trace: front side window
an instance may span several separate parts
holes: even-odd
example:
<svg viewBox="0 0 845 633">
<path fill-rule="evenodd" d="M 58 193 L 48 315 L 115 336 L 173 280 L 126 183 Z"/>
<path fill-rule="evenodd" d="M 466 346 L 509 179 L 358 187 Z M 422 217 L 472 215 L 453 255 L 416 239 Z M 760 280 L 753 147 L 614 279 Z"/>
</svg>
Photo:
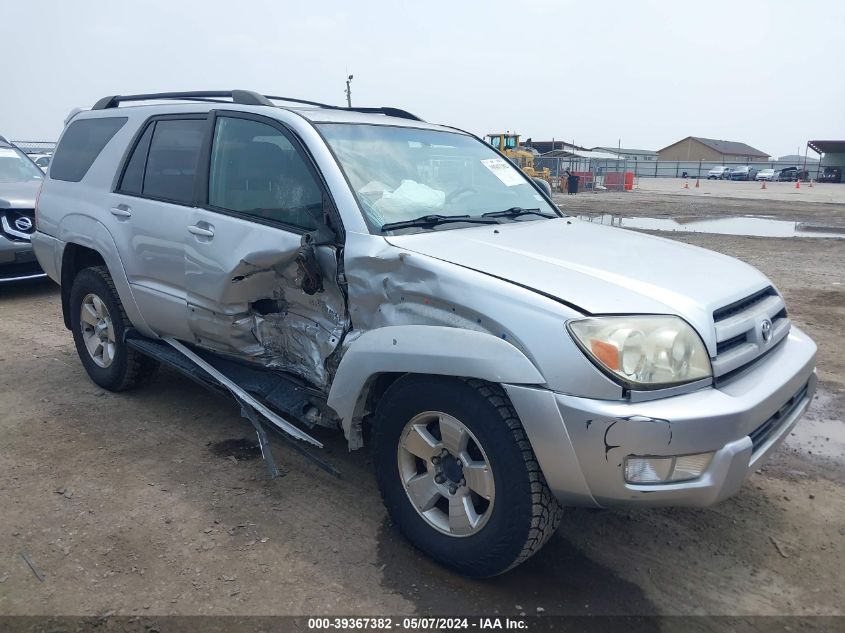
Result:
<svg viewBox="0 0 845 633">
<path fill-rule="evenodd" d="M 99 117 L 99 118 L 73 120 L 63 135 L 54 155 L 49 178 L 73 182 L 80 182 L 108 142 L 127 121 L 127 117 Z"/>
<path fill-rule="evenodd" d="M 546 215 L 560 216 L 558 211 L 541 196 L 525 174 L 499 155 L 489 146 L 466 134 L 382 125 L 357 125 L 326 123 L 319 126 L 347 177 L 372 230 L 380 233 L 382 225 L 415 219 L 428 214 L 480 217 L 484 213 L 515 209 L 534 210 Z M 543 219 L 540 214 L 520 216 L 520 221 Z M 467 224 L 450 225 L 461 227 Z"/>
<path fill-rule="evenodd" d="M 39 180 L 43 179 L 43 172 L 34 165 L 31 160 L 27 157 L 19 149 L 12 147 L 0 147 L 0 183 L 9 183 Z"/>
<path fill-rule="evenodd" d="M 271 125 L 248 119 L 220 116 L 216 122 L 210 167 L 208 201 L 211 206 L 308 230 L 316 229 L 322 209 L 322 190 L 305 160 L 284 133 Z"/>
<path fill-rule="evenodd" d="M 143 179 L 142 195 L 174 202 L 190 204 L 193 200 L 194 183 L 197 171 L 197 163 L 206 125 L 205 119 L 156 120 L 149 148 Z"/>
</svg>

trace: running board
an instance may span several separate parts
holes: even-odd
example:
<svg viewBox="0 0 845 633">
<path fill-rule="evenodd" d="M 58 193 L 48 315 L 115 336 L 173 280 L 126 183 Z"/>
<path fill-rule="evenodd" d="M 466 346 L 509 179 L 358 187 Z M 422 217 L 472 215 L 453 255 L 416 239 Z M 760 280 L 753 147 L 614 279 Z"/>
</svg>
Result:
<svg viewBox="0 0 845 633">
<path fill-rule="evenodd" d="M 249 405 L 268 420 L 292 437 L 322 448 L 323 444 L 280 416 L 272 411 L 211 365 L 181 343 L 171 337 L 164 337 L 163 340 L 185 356 L 226 388 L 241 402 Z"/>
<path fill-rule="evenodd" d="M 263 457 L 271 478 L 277 478 L 280 474 L 272 455 L 266 433 L 258 414 L 272 423 L 271 427 L 285 443 L 324 470 L 335 477 L 341 477 L 340 472 L 330 463 L 313 454 L 300 444 L 300 440 L 321 448 L 323 444 L 271 410 L 232 380 L 183 344 L 171 338 L 155 340 L 139 336 L 131 329 L 126 335 L 126 343 L 138 351 L 159 361 L 178 371 L 198 384 L 220 395 L 233 397 L 240 407 L 241 415 L 251 423 L 256 432 Z"/>
</svg>

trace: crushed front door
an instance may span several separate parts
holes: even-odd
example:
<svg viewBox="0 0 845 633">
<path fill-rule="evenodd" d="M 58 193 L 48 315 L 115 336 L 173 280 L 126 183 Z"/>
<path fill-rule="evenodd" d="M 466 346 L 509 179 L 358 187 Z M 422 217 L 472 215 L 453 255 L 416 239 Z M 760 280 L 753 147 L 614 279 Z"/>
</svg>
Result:
<svg viewBox="0 0 845 633">
<path fill-rule="evenodd" d="M 196 344 L 231 354 L 300 376 L 318 388 L 327 389 L 330 379 L 327 362 L 338 346 L 348 325 L 345 296 L 337 283 L 337 250 L 322 223 L 325 192 L 311 162 L 293 136 L 275 121 L 250 115 L 220 112 L 212 119 L 213 141 L 207 156 L 207 197 L 202 206 L 191 211 L 185 253 L 188 322 Z M 324 245 L 307 245 L 318 229 Z"/>
</svg>

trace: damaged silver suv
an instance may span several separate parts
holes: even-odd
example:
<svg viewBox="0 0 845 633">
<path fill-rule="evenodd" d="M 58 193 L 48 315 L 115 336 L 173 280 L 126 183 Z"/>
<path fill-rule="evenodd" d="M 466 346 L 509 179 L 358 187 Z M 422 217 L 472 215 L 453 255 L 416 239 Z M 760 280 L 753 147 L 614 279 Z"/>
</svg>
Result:
<svg viewBox="0 0 845 633">
<path fill-rule="evenodd" d="M 476 578 L 503 573 L 536 553 L 560 524 L 562 506 L 710 505 L 732 495 L 792 429 L 811 401 L 816 385 L 814 343 L 790 322 L 783 299 L 764 274 L 734 259 L 674 241 L 578 221 L 561 213 L 540 186 L 475 136 L 392 108 L 343 108 L 243 91 L 110 96 L 68 120 L 40 196 L 33 242 L 40 265 L 61 287 L 63 315 L 86 371 L 97 385 L 119 392 L 147 379 L 162 362 L 236 398 L 255 426 L 279 429 L 298 443 L 320 444 L 308 431 L 316 425 L 342 429 L 352 450 L 371 444 L 381 493 L 393 522 L 414 544 L 444 564 Z"/>
</svg>

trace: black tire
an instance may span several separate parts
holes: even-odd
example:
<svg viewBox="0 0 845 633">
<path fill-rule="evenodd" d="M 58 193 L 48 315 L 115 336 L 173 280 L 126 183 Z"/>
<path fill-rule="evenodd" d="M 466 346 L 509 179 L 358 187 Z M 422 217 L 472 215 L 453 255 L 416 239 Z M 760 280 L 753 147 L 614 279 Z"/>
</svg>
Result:
<svg viewBox="0 0 845 633">
<path fill-rule="evenodd" d="M 480 578 L 498 575 L 522 563 L 542 548 L 556 530 L 563 512 L 546 483 L 528 439 L 514 409 L 500 386 L 473 379 L 462 379 L 438 376 L 406 376 L 396 381 L 384 395 L 377 408 L 373 432 L 373 441 L 378 482 L 385 505 L 393 522 L 411 543 L 439 562 L 467 576 Z M 448 535 L 434 528 L 419 514 L 406 493 L 399 472 L 397 451 L 404 426 L 416 415 L 428 411 L 438 411 L 458 418 L 476 437 L 487 455 L 495 486 L 495 498 L 489 519 L 479 531 L 469 536 L 457 537 Z"/>
<path fill-rule="evenodd" d="M 159 366 L 158 362 L 127 346 L 124 339 L 125 331 L 132 325 L 127 317 L 112 280 L 105 265 L 82 269 L 73 280 L 69 300 L 71 329 L 79 357 L 90 378 L 99 386 L 110 391 L 123 391 L 134 387 L 151 379 Z M 108 367 L 101 367 L 94 361 L 84 343 L 81 322 L 81 310 L 83 299 L 92 292 L 102 300 L 109 312 L 115 337 L 115 351 L 113 359 Z"/>
</svg>

